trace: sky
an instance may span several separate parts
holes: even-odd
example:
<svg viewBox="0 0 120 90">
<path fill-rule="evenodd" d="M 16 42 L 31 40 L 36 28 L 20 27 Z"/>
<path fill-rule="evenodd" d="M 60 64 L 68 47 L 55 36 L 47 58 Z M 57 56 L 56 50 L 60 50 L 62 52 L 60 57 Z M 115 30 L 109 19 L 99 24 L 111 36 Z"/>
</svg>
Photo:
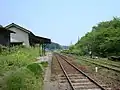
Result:
<svg viewBox="0 0 120 90">
<path fill-rule="evenodd" d="M 107 20 L 111 20 L 113 17 L 114 16 L 120 16 L 120 0 L 0 0 L 0 24 L 4 26 L 5 26 L 11 23 L 15 23 L 31 31 L 36 35 L 45 37 L 49 38 L 54 42 L 56 42 L 62 45 L 70 45 L 71 43 L 74 44 L 77 42 L 78 38 L 79 36 L 79 38 L 83 36 L 92 29 L 92 26 L 97 25 L 99 22 Z"/>
</svg>

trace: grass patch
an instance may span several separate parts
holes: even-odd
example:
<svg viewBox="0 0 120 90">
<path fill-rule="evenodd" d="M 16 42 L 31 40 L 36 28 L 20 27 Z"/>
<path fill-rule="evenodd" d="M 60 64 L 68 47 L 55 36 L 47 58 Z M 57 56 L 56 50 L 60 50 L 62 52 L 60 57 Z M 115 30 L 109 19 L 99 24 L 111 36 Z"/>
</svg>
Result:
<svg viewBox="0 0 120 90">
<path fill-rule="evenodd" d="M 41 62 L 42 65 L 45 69 L 48 65 L 48 62 L 47 61 L 45 62 Z"/>
<path fill-rule="evenodd" d="M 35 74 L 28 69 L 26 68 L 21 68 L 23 69 L 19 69 L 18 71 L 13 72 L 9 75 L 6 76 L 2 79 L 4 80 L 1 84 L 1 89 L 4 90 L 41 90 L 42 88 L 43 82 L 43 78 L 42 78 L 39 76 Z"/>
<path fill-rule="evenodd" d="M 38 76 L 42 74 L 43 72 L 43 66 L 41 64 L 35 63 L 33 63 L 27 66 L 27 67 L 30 71 L 34 73 L 34 75 Z"/>
<path fill-rule="evenodd" d="M 35 62 L 35 58 L 39 56 L 39 55 L 38 51 L 39 53 L 38 48 L 18 48 L 20 49 L 16 49 L 18 50 L 14 52 L 6 55 L 1 54 L 3 55 L 0 55 L 0 70 L 1 74 L 3 74 L 8 71 L 15 70 L 24 66 L 28 65 L 33 62 Z"/>
<path fill-rule="evenodd" d="M 13 48 L 12 47 L 13 51 L 10 53 L 5 53 L 5 52 L 1 54 L 0 55 L 0 90 L 42 90 L 43 82 L 43 80 L 44 68 L 47 67 L 47 62 L 37 63 L 33 63 L 36 62 L 36 57 L 40 56 L 39 55 L 39 50 L 36 46 L 36 48 L 32 47 L 31 48 L 19 47 L 15 48 L 17 47 Z"/>
<path fill-rule="evenodd" d="M 113 61 L 109 60 L 106 58 L 102 58 L 94 59 L 87 57 L 82 57 L 89 60 L 93 61 L 97 62 L 96 61 L 102 64 L 105 64 L 117 67 L 120 67 L 120 61 Z"/>
</svg>

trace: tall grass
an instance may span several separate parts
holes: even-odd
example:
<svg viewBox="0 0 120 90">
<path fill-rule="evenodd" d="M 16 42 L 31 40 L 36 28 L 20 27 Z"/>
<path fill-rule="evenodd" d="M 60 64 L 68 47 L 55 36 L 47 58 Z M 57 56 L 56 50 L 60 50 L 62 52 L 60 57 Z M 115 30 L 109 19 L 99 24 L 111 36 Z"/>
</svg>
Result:
<svg viewBox="0 0 120 90">
<path fill-rule="evenodd" d="M 4 50 L 3 52 L 3 49 L 0 55 L 0 89 L 9 90 L 38 90 L 42 89 L 43 79 L 43 71 L 44 65 L 43 67 L 41 62 L 41 64 L 35 63 L 33 63 L 37 60 L 35 58 L 39 56 L 39 49 L 40 48 L 36 47 L 27 48 L 19 46 L 17 47 L 11 47 L 9 51 L 9 49 Z"/>
<path fill-rule="evenodd" d="M 35 61 L 35 57 L 38 57 L 39 56 L 39 52 L 38 48 L 32 48 L 34 47 L 29 48 L 21 47 L 15 47 L 11 49 L 10 53 L 5 53 L 9 51 L 4 52 L 6 51 L 4 51 L 0 56 L 0 72 L 4 72 L 3 73 L 7 71 L 13 70 L 17 70 L 16 69 L 27 65 Z"/>
</svg>

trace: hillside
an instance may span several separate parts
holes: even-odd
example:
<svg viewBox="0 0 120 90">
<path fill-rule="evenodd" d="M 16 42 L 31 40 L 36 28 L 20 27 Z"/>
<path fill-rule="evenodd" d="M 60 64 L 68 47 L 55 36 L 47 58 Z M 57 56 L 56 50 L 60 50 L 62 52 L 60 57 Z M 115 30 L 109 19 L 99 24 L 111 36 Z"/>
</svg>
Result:
<svg viewBox="0 0 120 90">
<path fill-rule="evenodd" d="M 52 42 L 51 44 L 46 45 L 46 49 L 53 50 L 58 49 L 62 49 L 61 45 L 60 45 L 57 43 Z"/>
<path fill-rule="evenodd" d="M 68 46 L 64 46 L 57 43 L 52 42 L 51 44 L 46 45 L 46 49 L 52 50 L 61 49 L 68 49 Z"/>
<path fill-rule="evenodd" d="M 74 45 L 70 47 L 70 52 L 73 52 L 74 54 L 83 55 L 87 55 L 91 52 L 92 55 L 95 55 L 103 57 L 107 57 L 113 55 L 120 55 L 120 47 L 119 49 L 120 45 L 120 18 L 114 17 L 113 19 L 109 21 L 105 21 L 101 22 L 97 25 L 93 26 L 92 31 L 85 34 L 85 36 L 84 36 Z"/>
</svg>

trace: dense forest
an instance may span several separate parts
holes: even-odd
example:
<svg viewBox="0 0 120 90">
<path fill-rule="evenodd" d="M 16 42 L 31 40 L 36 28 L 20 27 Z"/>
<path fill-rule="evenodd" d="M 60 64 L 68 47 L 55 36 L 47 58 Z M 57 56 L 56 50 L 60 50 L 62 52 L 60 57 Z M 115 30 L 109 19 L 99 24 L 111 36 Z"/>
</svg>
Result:
<svg viewBox="0 0 120 90">
<path fill-rule="evenodd" d="M 120 55 L 120 18 L 116 17 L 113 17 L 113 19 L 109 21 L 105 21 L 101 22 L 98 24 L 92 27 L 92 28 L 91 32 L 86 33 L 85 36 L 81 37 L 81 39 L 74 45 L 70 46 L 69 51 L 70 52 L 75 53 L 73 54 L 84 55 L 88 55 L 91 51 L 92 55 L 94 55 L 104 57 L 110 56 L 113 55 Z"/>
<path fill-rule="evenodd" d="M 50 50 L 63 49 L 68 49 L 68 46 L 63 46 L 57 43 L 52 42 L 51 44 L 46 45 L 46 49 Z"/>
<path fill-rule="evenodd" d="M 50 44 L 46 45 L 45 49 L 46 48 L 50 50 L 59 49 L 63 48 L 58 44 L 53 42 Z"/>
<path fill-rule="evenodd" d="M 46 49 L 53 50 L 57 49 L 61 49 L 62 47 L 57 43 L 51 42 L 51 44 L 46 45 Z"/>
</svg>

